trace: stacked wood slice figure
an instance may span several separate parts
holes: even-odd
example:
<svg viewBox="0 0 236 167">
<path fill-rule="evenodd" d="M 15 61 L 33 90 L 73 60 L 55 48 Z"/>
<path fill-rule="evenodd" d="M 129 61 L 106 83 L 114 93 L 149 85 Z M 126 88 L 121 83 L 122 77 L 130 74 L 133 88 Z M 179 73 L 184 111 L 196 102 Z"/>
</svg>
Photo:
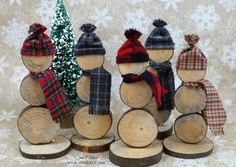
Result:
<svg viewBox="0 0 236 167">
<path fill-rule="evenodd" d="M 111 144 L 110 149 L 109 157 L 111 161 L 115 164 L 120 166 L 135 167 L 152 165 L 157 163 L 161 160 L 162 154 L 162 145 L 160 141 L 156 139 L 158 132 L 158 127 L 155 119 L 151 113 L 147 109 L 143 108 L 148 105 L 152 99 L 153 93 L 151 86 L 142 78 L 145 76 L 155 76 L 147 71 L 149 58 L 147 52 L 138 39 L 142 34 L 138 31 L 133 29 L 129 29 L 124 33 L 128 40 L 122 45 L 118 52 L 116 59 L 118 65 L 119 71 L 123 78 L 123 81 L 120 86 L 120 94 L 121 100 L 128 106 L 132 108 L 122 115 L 118 123 L 117 127 L 118 135 L 121 138 Z"/>
<path fill-rule="evenodd" d="M 88 152 L 92 153 L 101 152 L 109 150 L 109 146 L 115 139 L 114 135 L 108 132 L 112 124 L 112 114 L 109 108 L 110 102 L 110 98 L 111 76 L 103 67 L 104 62 L 105 58 L 105 51 L 99 38 L 94 32 L 96 28 L 93 24 L 83 24 L 80 29 L 84 32 L 79 39 L 77 45 L 75 46 L 75 50 L 77 62 L 80 67 L 83 71 L 82 77 L 78 79 L 76 86 L 77 93 L 79 98 L 87 103 L 82 107 L 75 113 L 73 121 L 75 129 L 79 133 L 72 136 L 72 146 L 76 149 L 83 152 Z M 94 111 L 90 110 L 95 107 Z"/>
<path fill-rule="evenodd" d="M 174 98 L 176 108 L 182 115 L 178 117 L 175 121 L 174 126 L 175 135 L 169 137 L 165 139 L 163 143 L 164 151 L 168 154 L 172 156 L 183 158 L 198 158 L 203 157 L 209 155 L 212 151 L 214 146 L 212 141 L 206 136 L 208 128 L 206 120 L 204 116 L 201 112 L 206 108 L 207 102 L 207 95 L 205 90 L 203 86 L 200 82 L 204 77 L 206 72 L 207 61 L 205 57 L 200 50 L 194 45 L 199 41 L 199 37 L 195 35 L 186 35 L 185 38 L 188 43 L 189 43 L 190 47 L 186 49 L 181 52 L 178 58 L 177 67 L 177 73 L 179 77 L 183 82 L 176 91 Z"/>
<path fill-rule="evenodd" d="M 22 60 L 27 69 L 32 73 L 28 75 L 22 80 L 20 87 L 20 93 L 23 99 L 31 105 L 23 109 L 18 119 L 17 123 L 18 129 L 21 134 L 27 141 L 20 142 L 19 148 L 22 155 L 27 158 L 36 159 L 45 159 L 56 158 L 65 155 L 70 149 L 71 144 L 70 140 L 63 136 L 57 136 L 57 133 L 60 128 L 58 121 L 53 120 L 49 110 L 46 106 L 46 101 L 44 93 L 42 88 L 37 80 L 31 75 L 44 75 L 45 71 L 47 71 L 51 64 L 53 56 L 55 52 L 52 43 L 50 39 L 44 32 L 47 28 L 42 25 L 38 24 L 32 24 L 29 31 L 31 34 L 25 41 L 22 48 L 21 52 L 22 56 Z M 41 43 L 43 38 L 45 43 Z"/>
</svg>

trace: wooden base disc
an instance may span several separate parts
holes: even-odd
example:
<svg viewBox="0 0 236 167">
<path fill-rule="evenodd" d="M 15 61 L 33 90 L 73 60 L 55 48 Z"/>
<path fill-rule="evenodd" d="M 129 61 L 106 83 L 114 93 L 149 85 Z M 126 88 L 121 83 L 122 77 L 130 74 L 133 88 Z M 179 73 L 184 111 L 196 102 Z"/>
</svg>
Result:
<svg viewBox="0 0 236 167">
<path fill-rule="evenodd" d="M 74 121 L 74 126 L 78 133 L 84 137 L 88 139 L 97 139 L 101 138 L 105 135 L 106 135 L 110 128 L 112 124 L 112 116 L 110 111 L 110 115 L 95 115 L 89 114 L 89 107 L 90 106 L 86 105 L 81 108 L 75 113 L 73 123 Z"/>
<path fill-rule="evenodd" d="M 20 93 L 23 99 L 30 104 L 36 106 L 40 106 L 46 103 L 44 94 L 43 93 L 42 89 L 37 81 L 37 80 L 32 79 L 30 75 L 27 75 L 22 81 L 20 87 Z"/>
<path fill-rule="evenodd" d="M 148 53 L 150 59 L 156 62 L 161 63 L 167 61 L 171 59 L 174 53 L 174 50 L 172 49 L 157 49 L 153 50 L 147 50 L 147 54 Z"/>
<path fill-rule="evenodd" d="M 76 84 L 76 88 L 77 94 L 80 99 L 85 102 L 88 102 L 89 103 L 90 87 L 90 77 L 88 76 L 81 76 L 83 77 L 79 78 Z"/>
<path fill-rule="evenodd" d="M 188 159 L 192 159 L 204 157 L 209 155 L 212 153 L 214 146 L 213 142 L 208 138 L 207 137 L 202 140 L 201 142 L 194 144 L 188 144 L 183 142 L 174 135 L 173 135 L 165 139 L 164 140 L 163 142 L 164 152 L 167 154 L 171 156 Z"/>
<path fill-rule="evenodd" d="M 47 144 L 35 145 L 33 145 L 26 141 L 22 141 L 19 145 L 19 150 L 23 157 L 31 159 L 51 159 L 60 157 L 68 153 L 71 147 L 71 143 L 70 140 L 63 136 L 57 136 L 54 141 L 51 142 Z"/>
<path fill-rule="evenodd" d="M 96 139 L 92 140 L 91 139 L 87 139 L 78 134 L 75 134 L 71 139 L 72 145 L 74 148 L 82 152 L 95 153 L 101 152 L 108 151 L 111 143 L 115 140 L 115 136 L 112 134 L 108 134 L 104 136 L 104 137 L 100 139 Z"/>
<path fill-rule="evenodd" d="M 157 139 L 162 140 L 163 140 L 168 137 L 172 135 L 173 131 L 173 125 L 172 121 L 169 120 L 162 125 L 158 126 L 158 134 Z"/>
<path fill-rule="evenodd" d="M 148 66 L 148 62 L 139 62 L 135 63 L 126 63 L 118 64 L 118 68 L 121 75 L 131 74 L 135 74 L 139 75 L 143 73 L 145 70 L 146 72 L 146 70 Z"/>
<path fill-rule="evenodd" d="M 80 67 L 81 69 L 86 70 L 92 70 L 96 68 L 102 67 L 104 63 L 105 58 L 104 55 L 100 55 L 92 54 L 90 55 L 86 55 L 78 56 L 76 57 L 77 63 Z"/>
<path fill-rule="evenodd" d="M 178 111 L 184 114 L 194 113 L 201 112 L 206 106 L 207 96 L 205 90 L 201 87 L 192 87 L 184 85 L 181 85 L 176 91 L 175 95 L 174 96 L 174 100 L 176 108 Z"/>
<path fill-rule="evenodd" d="M 199 81 L 203 79 L 206 73 L 206 70 L 177 70 L 177 74 L 182 81 L 185 82 L 195 82 Z"/>
<path fill-rule="evenodd" d="M 117 126 L 118 130 L 118 134 L 122 141 L 128 145 L 132 147 L 143 147 L 147 146 L 153 142 L 156 138 L 158 133 L 158 130 L 156 122 L 152 115 L 147 111 L 145 111 L 140 109 L 136 109 L 134 110 L 130 110 L 123 115 L 120 119 Z"/>
<path fill-rule="evenodd" d="M 144 148 L 136 148 L 130 147 L 125 144 L 120 140 L 116 140 L 118 141 L 113 142 L 110 146 L 109 158 L 111 162 L 119 166 L 126 167 L 141 167 L 153 165 L 157 163 L 161 160 L 163 147 L 160 141 L 156 140 L 150 145 Z"/>
<path fill-rule="evenodd" d="M 140 82 L 128 83 L 122 82 L 120 88 L 120 96 L 123 102 L 128 106 L 132 108 L 141 108 L 145 106 L 149 103 L 152 98 L 152 90 L 148 84 L 144 81 L 138 81 Z"/>
</svg>

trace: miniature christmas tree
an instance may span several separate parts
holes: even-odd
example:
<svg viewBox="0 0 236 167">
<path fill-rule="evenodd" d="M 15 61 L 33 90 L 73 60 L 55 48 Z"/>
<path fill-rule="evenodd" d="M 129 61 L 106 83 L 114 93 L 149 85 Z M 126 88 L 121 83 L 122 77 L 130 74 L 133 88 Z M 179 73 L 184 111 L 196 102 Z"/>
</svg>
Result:
<svg viewBox="0 0 236 167">
<path fill-rule="evenodd" d="M 69 17 L 64 5 L 63 0 L 56 0 L 56 10 L 52 25 L 50 36 L 53 41 L 54 41 L 54 45 L 56 49 L 56 53 L 53 61 L 52 68 L 56 73 L 56 74 L 60 81 L 64 90 L 67 94 L 72 106 L 75 108 L 79 107 L 84 103 L 77 97 L 76 90 L 76 83 L 77 79 L 81 76 L 81 70 L 77 64 L 76 62 L 76 58 L 74 52 L 74 45 L 75 41 L 74 39 L 75 37 L 72 25 Z"/>
</svg>

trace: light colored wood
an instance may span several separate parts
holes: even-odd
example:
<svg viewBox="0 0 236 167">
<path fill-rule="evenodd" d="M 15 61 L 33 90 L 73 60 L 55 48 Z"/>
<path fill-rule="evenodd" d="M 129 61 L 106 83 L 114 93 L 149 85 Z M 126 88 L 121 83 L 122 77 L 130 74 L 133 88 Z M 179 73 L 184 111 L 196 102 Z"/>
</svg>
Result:
<svg viewBox="0 0 236 167">
<path fill-rule="evenodd" d="M 57 133 L 60 128 L 59 124 L 54 122 L 51 117 L 50 112 L 48 109 L 41 107 L 32 107 L 30 106 L 25 108 L 19 116 L 17 123 L 17 126 L 19 131 L 24 138 L 29 142 L 33 144 L 41 144 L 48 143 L 54 140 L 54 139 L 57 135 Z"/>
<path fill-rule="evenodd" d="M 84 70 L 92 70 L 96 68 L 102 67 L 104 63 L 105 59 L 105 56 L 103 55 L 99 55 L 93 54 L 95 55 L 86 55 L 78 56 L 76 57 L 77 63 L 83 71 Z"/>
<path fill-rule="evenodd" d="M 126 167 L 141 167 L 153 165 L 157 163 L 161 160 L 163 147 L 160 141 L 156 140 L 150 145 L 144 148 L 136 148 L 130 147 L 124 144 L 121 140 L 116 140 L 118 141 L 113 142 L 110 146 L 109 158 L 111 162 L 119 166 Z"/>
<path fill-rule="evenodd" d="M 126 63 L 118 64 L 119 71 L 121 75 L 131 74 L 135 74 L 139 75 L 146 71 L 146 70 L 148 66 L 148 62 L 139 62 L 135 63 Z"/>
<path fill-rule="evenodd" d="M 27 75 L 22 81 L 20 87 L 20 93 L 23 99 L 30 104 L 36 106 L 40 106 L 46 103 L 44 94 L 43 93 L 42 89 L 39 84 L 37 80 L 32 79 L 30 75 Z"/>
<path fill-rule="evenodd" d="M 145 106 L 146 109 L 150 111 L 151 115 L 152 114 L 156 121 L 158 125 L 163 125 L 163 123 L 165 123 L 169 118 L 171 114 L 171 110 L 168 110 L 158 111 L 158 107 L 155 100 L 155 99 L 154 95 L 151 100 L 148 104 L 148 105 Z"/>
<path fill-rule="evenodd" d="M 157 49 L 155 50 L 147 50 L 147 54 L 148 53 L 150 59 L 156 62 L 162 63 L 169 60 L 173 57 L 174 51 L 173 49 Z"/>
<path fill-rule="evenodd" d="M 177 70 L 177 74 L 180 79 L 184 82 L 195 82 L 199 81 L 203 79 L 206 73 L 206 70 Z"/>
<path fill-rule="evenodd" d="M 90 88 L 90 82 L 91 78 L 88 76 L 82 76 L 82 77 L 78 79 L 76 86 L 76 88 L 77 94 L 80 99 L 85 102 L 89 102 Z"/>
<path fill-rule="evenodd" d="M 130 110 L 125 113 L 120 119 L 117 126 L 118 130 L 118 134 L 122 141 L 128 145 L 132 147 L 144 147 L 150 145 L 156 138 L 158 133 L 158 129 L 157 124 L 155 120 L 151 114 L 147 111 L 140 109 L 133 109 L 135 110 Z"/>
<path fill-rule="evenodd" d="M 115 140 L 115 136 L 112 134 L 106 134 L 103 138 L 99 139 L 95 139 L 91 140 L 92 139 L 87 139 L 78 134 L 74 134 L 71 139 L 72 145 L 74 148 L 82 152 L 95 153 L 102 152 L 110 150 L 109 149 L 110 144 Z"/>
<path fill-rule="evenodd" d="M 206 106 L 207 97 L 206 93 L 202 87 L 193 87 L 182 85 L 176 90 L 174 97 L 175 106 L 178 111 L 184 114 L 194 113 L 201 112 Z"/>
<path fill-rule="evenodd" d="M 33 145 L 26 141 L 22 141 L 19 145 L 19 148 L 21 153 L 23 157 L 31 159 L 51 159 L 60 157 L 68 153 L 70 149 L 71 144 L 70 140 L 63 136 L 57 136 L 53 141 L 47 144 L 35 145 Z"/>
<path fill-rule="evenodd" d="M 209 155 L 212 153 L 214 146 L 213 142 L 208 138 L 207 137 L 205 138 L 200 142 L 196 144 L 188 144 L 183 142 L 174 135 L 164 139 L 163 143 L 164 151 L 165 153 L 171 156 L 188 159 L 192 159 L 204 157 Z"/>
<path fill-rule="evenodd" d="M 148 84 L 144 81 L 140 81 L 138 82 L 128 83 L 122 82 L 120 86 L 120 96 L 122 101 L 128 106 L 132 108 L 141 108 L 145 106 L 149 103 L 152 98 L 152 90 Z"/>
<path fill-rule="evenodd" d="M 28 70 L 32 72 L 38 73 L 42 73 L 46 71 L 51 65 L 53 60 L 53 56 L 22 56 L 22 59 L 23 63 Z"/>
<path fill-rule="evenodd" d="M 176 120 L 174 124 L 174 128 L 176 136 L 183 141 L 187 143 L 193 143 L 191 144 L 197 143 L 204 139 L 206 137 L 207 131 L 207 126 L 206 122 L 203 117 L 199 114 L 188 114 L 190 115 L 185 115 L 179 116 Z"/>
<path fill-rule="evenodd" d="M 74 116 L 74 126 L 78 133 L 84 137 L 90 139 L 99 139 L 106 135 L 110 128 L 112 124 L 112 116 L 110 111 L 110 115 L 95 115 L 89 114 L 89 106 L 87 105 L 85 105 L 76 112 Z"/>
<path fill-rule="evenodd" d="M 168 137 L 172 135 L 173 131 L 173 124 L 171 120 L 167 120 L 163 125 L 158 126 L 158 134 L 157 139 L 162 140 L 163 140 Z"/>
</svg>

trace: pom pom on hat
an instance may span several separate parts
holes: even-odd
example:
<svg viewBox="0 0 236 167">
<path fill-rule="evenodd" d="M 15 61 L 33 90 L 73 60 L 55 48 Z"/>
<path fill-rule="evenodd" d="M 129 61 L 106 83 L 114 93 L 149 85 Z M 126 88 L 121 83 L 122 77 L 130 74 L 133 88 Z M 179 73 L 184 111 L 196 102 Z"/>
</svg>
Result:
<svg viewBox="0 0 236 167">
<path fill-rule="evenodd" d="M 96 30 L 96 26 L 92 24 L 88 23 L 89 24 L 83 24 L 80 28 L 80 30 L 86 33 L 90 33 L 95 31 Z"/>
<path fill-rule="evenodd" d="M 143 34 L 135 29 L 129 29 L 125 31 L 124 35 L 125 35 L 127 39 L 138 40 L 139 38 L 139 37 Z"/>
<path fill-rule="evenodd" d="M 154 19 L 153 25 L 156 27 L 163 27 L 168 24 L 163 20 L 159 19 L 155 20 Z"/>
<path fill-rule="evenodd" d="M 184 37 L 185 41 L 187 41 L 190 46 L 192 46 L 196 44 L 196 42 L 197 44 L 200 39 L 199 36 L 195 34 L 190 34 L 192 35 L 185 35 Z"/>
<path fill-rule="evenodd" d="M 29 34 L 33 33 L 34 34 L 40 34 L 44 33 L 47 29 L 45 26 L 38 23 L 33 23 L 35 24 L 30 25 L 28 32 Z"/>
</svg>

